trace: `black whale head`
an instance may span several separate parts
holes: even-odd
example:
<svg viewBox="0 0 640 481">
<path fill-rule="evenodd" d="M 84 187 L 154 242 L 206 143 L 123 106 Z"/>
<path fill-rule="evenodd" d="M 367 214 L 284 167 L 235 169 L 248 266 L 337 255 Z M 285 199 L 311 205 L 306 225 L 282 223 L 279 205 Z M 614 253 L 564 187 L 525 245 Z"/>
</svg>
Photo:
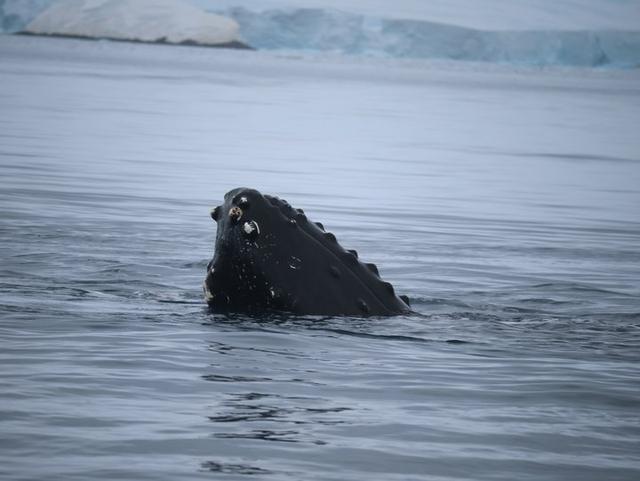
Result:
<svg viewBox="0 0 640 481">
<path fill-rule="evenodd" d="M 215 310 L 239 312 L 257 312 L 277 310 L 303 314 L 336 315 L 392 315 L 409 311 L 408 300 L 397 297 L 391 284 L 380 279 L 375 265 L 360 263 L 356 251 L 346 251 L 338 244 L 334 235 L 324 231 L 322 224 L 310 222 L 301 209 L 294 209 L 285 201 L 248 188 L 236 188 L 225 195 L 223 204 L 210 211 L 217 224 L 217 230 L 214 256 L 208 266 L 204 286 L 205 300 Z"/>
</svg>

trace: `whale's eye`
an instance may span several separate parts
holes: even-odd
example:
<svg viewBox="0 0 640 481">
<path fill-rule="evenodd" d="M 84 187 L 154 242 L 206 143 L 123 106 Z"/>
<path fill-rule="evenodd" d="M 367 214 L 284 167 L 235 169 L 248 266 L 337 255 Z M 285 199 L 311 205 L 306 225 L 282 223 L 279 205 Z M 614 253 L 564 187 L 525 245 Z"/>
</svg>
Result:
<svg viewBox="0 0 640 481">
<path fill-rule="evenodd" d="M 211 218 L 215 221 L 218 221 L 220 211 L 220 207 L 219 206 L 212 209 L 211 208 L 210 214 Z"/>
<path fill-rule="evenodd" d="M 245 196 L 243 196 L 238 199 L 237 204 L 241 209 L 246 210 L 247 210 L 250 204 L 248 198 Z"/>
<path fill-rule="evenodd" d="M 251 240 L 255 240 L 259 236 L 260 232 L 258 223 L 253 220 L 243 223 L 243 232 L 246 237 Z"/>
</svg>

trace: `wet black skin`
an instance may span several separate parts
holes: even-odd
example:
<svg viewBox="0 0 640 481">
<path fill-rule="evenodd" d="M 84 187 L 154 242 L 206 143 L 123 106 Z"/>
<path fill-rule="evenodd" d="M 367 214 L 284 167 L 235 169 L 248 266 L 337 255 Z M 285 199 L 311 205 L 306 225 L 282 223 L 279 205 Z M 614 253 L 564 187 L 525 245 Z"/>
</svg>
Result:
<svg viewBox="0 0 640 481">
<path fill-rule="evenodd" d="M 217 230 L 214 257 L 209 264 L 204 284 L 205 298 L 212 309 L 225 312 L 252 312 L 283 311 L 304 315 L 320 315 L 385 316 L 410 312 L 407 297 L 397 297 L 391 284 L 382 280 L 375 265 L 360 262 L 355 251 L 344 250 L 338 243 L 334 235 L 325 231 L 321 224 L 309 221 L 301 209 L 293 209 L 286 201 L 246 188 L 238 188 L 226 193 L 224 203 L 213 210 L 211 216 L 217 223 Z"/>
</svg>

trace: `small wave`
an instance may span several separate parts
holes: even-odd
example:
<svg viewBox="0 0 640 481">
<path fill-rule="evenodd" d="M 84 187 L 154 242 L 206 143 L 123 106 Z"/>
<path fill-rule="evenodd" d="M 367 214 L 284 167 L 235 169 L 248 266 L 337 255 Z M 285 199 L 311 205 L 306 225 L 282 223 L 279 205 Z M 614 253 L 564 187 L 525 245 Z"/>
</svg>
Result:
<svg viewBox="0 0 640 481">
<path fill-rule="evenodd" d="M 509 153 L 504 153 L 500 155 L 506 155 L 524 158 L 545 158 L 555 160 L 571 162 L 577 162 L 581 164 L 588 162 L 601 162 L 625 164 L 635 164 L 640 162 L 639 158 L 620 157 L 616 156 L 598 155 L 583 153 L 562 153 L 540 152 L 525 153 L 523 152 L 513 152 Z"/>
<path fill-rule="evenodd" d="M 379 340 L 388 341 L 393 341 L 425 343 L 433 342 L 433 340 L 420 337 L 405 335 L 384 334 L 380 334 L 369 332 L 365 332 L 348 329 L 333 328 L 325 327 L 319 329 L 337 334 L 355 337 Z"/>
<path fill-rule="evenodd" d="M 238 464 L 224 463 L 213 461 L 206 461 L 201 464 L 201 468 L 206 471 L 217 473 L 222 473 L 232 475 L 269 475 L 273 474 L 273 471 L 246 464 Z"/>
<path fill-rule="evenodd" d="M 578 292 L 583 293 L 606 294 L 624 297 L 636 297 L 632 294 L 623 292 L 585 284 L 566 282 L 549 282 L 532 285 L 531 288 L 536 289 L 552 290 L 558 292 Z"/>
</svg>

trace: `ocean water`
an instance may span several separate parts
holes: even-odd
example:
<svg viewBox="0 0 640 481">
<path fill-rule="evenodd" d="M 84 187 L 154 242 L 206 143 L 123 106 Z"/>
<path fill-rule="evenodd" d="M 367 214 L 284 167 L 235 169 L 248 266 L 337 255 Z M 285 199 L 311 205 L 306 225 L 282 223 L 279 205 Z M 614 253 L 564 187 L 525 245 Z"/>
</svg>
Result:
<svg viewBox="0 0 640 481">
<path fill-rule="evenodd" d="M 513 68 L 505 66 L 313 56 L 38 38 L 0 37 L 0 478 L 10 480 L 156 479 L 384 480 L 637 480 L 640 476 L 640 75 L 639 71 Z M 244 185 L 284 198 L 335 233 L 343 247 L 358 249 L 361 259 L 378 264 L 382 277 L 411 298 L 415 314 L 389 318 L 246 317 L 209 314 L 200 289 L 213 248 L 215 225 L 207 214 L 228 189 Z"/>
</svg>

